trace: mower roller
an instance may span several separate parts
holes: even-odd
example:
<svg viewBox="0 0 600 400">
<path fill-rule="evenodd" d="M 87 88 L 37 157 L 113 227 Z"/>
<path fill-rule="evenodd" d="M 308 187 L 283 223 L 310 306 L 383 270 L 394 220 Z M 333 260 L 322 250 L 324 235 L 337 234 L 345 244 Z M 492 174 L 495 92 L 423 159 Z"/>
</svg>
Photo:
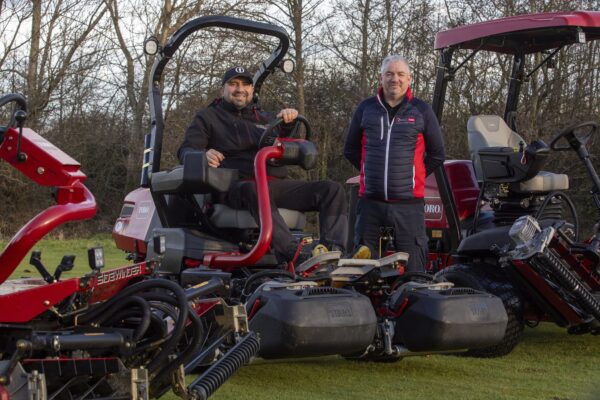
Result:
<svg viewBox="0 0 600 400">
<path fill-rule="evenodd" d="M 10 94 L 0 98 L 0 107 L 15 103 L 16 109 L 8 126 L 0 128 L 0 157 L 39 185 L 54 187 L 55 204 L 33 218 L 14 236 L 0 255 L 0 398 L 17 400 L 40 399 L 141 399 L 158 398 L 171 389 L 185 399 L 206 399 L 234 372 L 257 353 L 259 346 L 257 335 L 249 331 L 244 308 L 227 304 L 217 296 L 225 290 L 225 283 L 216 277 L 202 284 L 184 288 L 169 280 L 153 277 L 161 264 L 160 257 L 105 271 L 102 250 L 95 247 L 89 250 L 91 272 L 81 277 L 63 278 L 61 274 L 74 268 L 74 256 L 66 255 L 52 275 L 42 262 L 40 250 L 32 252 L 31 261 L 42 277 L 9 279 L 21 261 L 37 242 L 54 229 L 67 222 L 92 218 L 96 212 L 95 198 L 83 183 L 86 178 L 77 162 L 34 131 L 24 128 L 26 117 L 26 100 L 19 94 Z M 184 379 L 191 372 L 202 374 L 188 386 Z M 165 238 L 156 237 L 157 248 Z"/>
<path fill-rule="evenodd" d="M 160 170 L 164 126 L 160 85 L 165 67 L 185 39 L 198 30 L 215 27 L 270 36 L 279 40 L 276 47 L 267 59 L 260 62 L 253 79 L 256 100 L 263 82 L 276 68 L 289 66 L 284 57 L 289 45 L 288 36 L 282 28 L 273 25 L 222 16 L 193 19 L 180 28 L 166 44 L 154 42 L 151 50 L 158 50 L 150 78 L 150 106 L 152 129 L 146 138 L 145 158 L 140 188 L 129 194 L 114 227 L 113 236 L 118 246 L 139 262 L 153 259 L 158 255 L 152 237 L 165 236 L 167 245 L 157 274 L 184 287 L 201 284 L 216 278 L 224 280 L 229 288 L 226 298 L 229 304 L 245 307 L 250 329 L 261 336 L 260 357 L 279 358 L 340 354 L 350 359 L 383 361 L 396 360 L 408 355 L 463 351 L 496 344 L 502 337 L 507 319 L 501 300 L 495 296 L 472 289 L 455 287 L 452 283 L 434 283 L 430 276 L 402 274 L 407 255 L 400 253 L 378 260 L 345 260 L 336 252 L 319 256 L 299 265 L 290 263 L 283 269 L 269 251 L 273 231 L 268 187 L 267 162 L 298 166 L 307 170 L 315 167 L 317 155 L 309 122 L 300 115 L 297 123 L 305 125 L 305 138 L 278 137 L 274 128 L 283 121 L 275 120 L 265 130 L 257 146 L 254 168 L 260 216 L 258 225 L 247 210 L 234 210 L 218 202 L 219 196 L 237 182 L 238 170 L 209 167 L 204 151 L 188 152 L 182 164 L 169 170 Z M 302 231 L 305 221 L 304 215 L 296 211 L 278 209 L 281 215 L 302 244 L 310 242 Z"/>
</svg>

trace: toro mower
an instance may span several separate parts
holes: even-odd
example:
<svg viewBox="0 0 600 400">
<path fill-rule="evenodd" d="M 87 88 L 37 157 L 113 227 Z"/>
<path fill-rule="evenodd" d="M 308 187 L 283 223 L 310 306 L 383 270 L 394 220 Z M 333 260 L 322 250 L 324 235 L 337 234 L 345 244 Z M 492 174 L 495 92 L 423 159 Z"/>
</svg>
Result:
<svg viewBox="0 0 600 400">
<path fill-rule="evenodd" d="M 165 45 L 149 40 L 148 52 L 156 53 L 156 60 L 151 72 L 150 106 L 153 130 L 147 135 L 141 187 L 128 195 L 112 232 L 117 244 L 139 262 L 156 258 L 157 251 L 152 238 L 158 235 L 166 238 L 167 247 L 156 273 L 183 286 L 219 279 L 226 281 L 229 287 L 228 301 L 233 305 L 244 306 L 248 314 L 249 328 L 260 336 L 261 344 L 259 355 L 265 358 L 297 357 L 339 354 L 358 360 L 397 360 L 406 355 L 466 350 L 494 345 L 501 339 L 506 327 L 507 316 L 499 298 L 470 288 L 457 288 L 450 282 L 436 283 L 427 275 L 402 275 L 402 267 L 408 257 L 402 252 L 377 260 L 343 260 L 339 252 L 325 253 L 296 266 L 292 262 L 283 270 L 269 250 L 272 233 L 272 224 L 267 175 L 267 162 L 299 166 L 307 170 L 315 166 L 317 154 L 309 121 L 298 116 L 298 124 L 305 124 L 305 138 L 277 137 L 275 127 L 283 121 L 277 119 L 267 126 L 258 142 L 254 166 L 254 179 L 259 197 L 259 224 L 254 220 L 248 211 L 231 209 L 218 202 L 219 194 L 228 190 L 239 179 L 237 170 L 209 167 L 203 151 L 187 153 L 181 165 L 161 172 L 160 165 L 164 126 L 162 110 L 161 79 L 166 66 L 185 39 L 198 30 L 215 27 L 270 36 L 279 40 L 277 46 L 266 60 L 260 62 L 253 79 L 255 96 L 259 93 L 262 83 L 278 67 L 289 71 L 290 64 L 283 59 L 290 43 L 286 32 L 278 26 L 227 17 L 201 17 L 184 24 Z M 301 212 L 279 209 L 289 227 L 307 242 L 302 233 L 305 219 Z"/>
<path fill-rule="evenodd" d="M 513 57 L 504 115 L 475 115 L 469 118 L 467 125 L 468 144 L 471 160 L 448 161 L 427 181 L 426 204 L 427 227 L 430 238 L 430 266 L 433 272 L 440 270 L 437 278 L 497 295 L 503 300 L 509 320 L 503 340 L 497 345 L 473 351 L 474 356 L 495 356 L 509 353 L 519 341 L 525 324 L 533 326 L 540 321 L 552 321 L 573 333 L 600 333 L 600 226 L 596 224 L 594 236 L 585 241 L 579 241 L 577 214 L 573 203 L 565 192 L 569 187 L 569 176 L 542 170 L 555 151 L 573 150 L 584 164 L 592 182 L 592 199 L 596 208 L 600 208 L 600 182 L 589 156 L 586 143 L 599 129 L 596 121 L 576 123 L 555 134 L 549 146 L 539 139 L 527 144 L 517 132 L 516 117 L 522 86 L 533 79 L 542 66 L 551 66 L 554 57 L 568 46 L 600 39 L 600 11 L 584 11 L 523 15 L 454 28 L 437 34 L 434 48 L 440 52 L 433 108 L 441 122 L 448 83 L 453 80 L 462 67 L 478 54 L 493 53 Z"/>
<path fill-rule="evenodd" d="M 40 277 L 8 279 L 28 252 L 43 237 L 55 228 L 67 222 L 92 218 L 96 212 L 96 200 L 83 183 L 86 178 L 77 162 L 34 131 L 24 127 L 26 116 L 26 101 L 21 95 L 12 94 L 0 97 L 0 106 L 15 104 L 16 110 L 8 126 L 0 128 L 0 157 L 37 184 L 52 187 L 56 204 L 38 214 L 15 235 L 0 255 L 0 399 L 141 399 L 158 398 L 171 389 L 185 399 L 205 399 L 258 351 L 258 338 L 248 330 L 244 307 L 229 306 L 216 296 L 226 288 L 224 282 L 216 277 L 205 283 L 184 288 L 168 280 L 152 277 L 160 262 L 160 257 L 105 271 L 102 248 L 92 248 L 89 252 L 90 272 L 82 277 L 63 278 L 63 273 L 74 268 L 74 255 L 65 255 L 53 274 L 44 266 L 40 251 L 32 251 L 30 263 L 39 271 Z M 188 386 L 183 378 L 192 371 L 201 375 Z M 155 248 L 159 250 L 165 239 L 157 236 Z"/>
</svg>

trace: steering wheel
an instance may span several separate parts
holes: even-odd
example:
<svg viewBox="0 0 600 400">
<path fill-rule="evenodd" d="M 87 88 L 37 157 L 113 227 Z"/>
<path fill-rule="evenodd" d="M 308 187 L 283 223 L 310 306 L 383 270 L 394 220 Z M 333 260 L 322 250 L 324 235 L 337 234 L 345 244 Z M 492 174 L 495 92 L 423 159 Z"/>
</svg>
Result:
<svg viewBox="0 0 600 400">
<path fill-rule="evenodd" d="M 278 137 L 287 137 L 280 135 L 280 131 L 278 132 L 274 129 L 279 126 L 283 123 L 283 118 L 278 118 L 268 124 L 260 138 L 258 143 L 258 147 L 261 148 L 273 145 Z M 304 116 L 298 115 L 295 120 L 295 124 L 292 130 L 292 134 L 288 136 L 292 137 L 296 135 L 295 134 L 299 129 L 300 125 L 303 124 L 306 130 L 305 135 L 305 140 L 311 140 L 312 132 L 310 124 Z"/>
<path fill-rule="evenodd" d="M 594 120 L 568 126 L 555 135 L 550 144 L 550 148 L 555 151 L 577 150 L 588 142 L 592 135 L 598 131 L 598 124 Z M 563 144 L 559 145 L 563 138 L 567 140 L 568 145 Z"/>
</svg>

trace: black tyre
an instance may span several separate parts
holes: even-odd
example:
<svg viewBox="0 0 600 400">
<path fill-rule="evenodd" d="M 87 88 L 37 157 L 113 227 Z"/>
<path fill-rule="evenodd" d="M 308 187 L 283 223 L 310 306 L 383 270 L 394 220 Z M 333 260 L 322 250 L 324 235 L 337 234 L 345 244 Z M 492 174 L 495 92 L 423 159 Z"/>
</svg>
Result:
<svg viewBox="0 0 600 400">
<path fill-rule="evenodd" d="M 504 337 L 501 342 L 493 346 L 471 350 L 462 354 L 475 357 L 498 357 L 508 354 L 516 347 L 522 336 L 524 328 L 523 301 L 518 292 L 511 283 L 497 267 L 493 265 L 480 263 L 456 264 L 444 269 L 436 274 L 435 278 L 440 281 L 448 281 L 453 283 L 457 286 L 469 287 L 476 290 L 481 290 L 499 297 L 502 301 L 508 317 L 508 321 Z"/>
</svg>

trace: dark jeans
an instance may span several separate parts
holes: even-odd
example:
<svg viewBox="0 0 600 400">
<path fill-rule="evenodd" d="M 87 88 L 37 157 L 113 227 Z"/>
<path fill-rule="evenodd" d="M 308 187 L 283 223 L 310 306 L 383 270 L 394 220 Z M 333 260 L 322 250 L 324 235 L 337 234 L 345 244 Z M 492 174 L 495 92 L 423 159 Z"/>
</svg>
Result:
<svg viewBox="0 0 600 400">
<path fill-rule="evenodd" d="M 358 201 L 354 243 L 356 247 L 364 245 L 369 246 L 374 258 L 378 257 L 380 250 L 380 236 L 382 227 L 393 229 L 395 250 L 409 253 L 409 259 L 406 267 L 406 271 L 425 271 L 428 255 L 428 239 L 425 228 L 424 207 L 424 201 L 405 203 L 390 203 L 362 198 Z"/>
<path fill-rule="evenodd" d="M 272 247 L 277 258 L 281 262 L 291 260 L 297 248 L 298 244 L 276 208 L 284 208 L 302 212 L 319 211 L 320 237 L 320 242 L 329 247 L 333 245 L 337 246 L 344 251 L 348 232 L 347 199 L 342 185 L 332 181 L 325 181 L 311 182 L 287 179 L 276 179 L 269 182 L 269 189 L 273 223 Z M 258 201 L 255 183 L 251 181 L 246 182 L 240 182 L 227 193 L 225 203 L 231 207 L 238 209 L 248 209 L 259 224 Z"/>
</svg>

